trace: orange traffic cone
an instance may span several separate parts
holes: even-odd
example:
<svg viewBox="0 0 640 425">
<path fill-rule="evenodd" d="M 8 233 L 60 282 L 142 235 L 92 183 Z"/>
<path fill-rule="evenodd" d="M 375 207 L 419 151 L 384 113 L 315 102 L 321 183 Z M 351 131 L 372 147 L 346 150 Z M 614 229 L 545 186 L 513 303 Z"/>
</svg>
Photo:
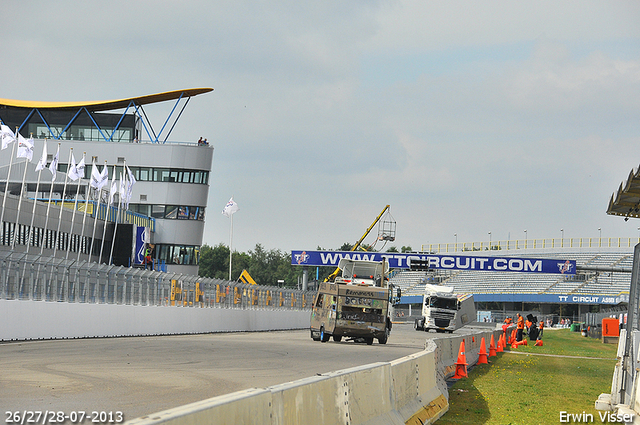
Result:
<svg viewBox="0 0 640 425">
<path fill-rule="evenodd" d="M 498 355 L 496 353 L 494 336 L 492 333 L 490 341 L 489 355 L 490 357 Z"/>
<path fill-rule="evenodd" d="M 528 345 L 526 339 L 524 339 L 520 341 L 516 341 L 512 344 L 512 348 L 516 348 L 521 345 Z"/>
<path fill-rule="evenodd" d="M 456 367 L 456 371 L 452 379 L 459 379 L 467 376 L 467 366 L 465 350 L 464 338 L 461 342 L 457 361 L 455 363 Z"/>
<path fill-rule="evenodd" d="M 504 350 L 503 344 L 504 346 L 503 339 L 504 334 L 501 334 L 498 339 L 498 342 L 496 351 L 499 352 L 503 352 Z"/>
<path fill-rule="evenodd" d="M 517 333 L 516 329 L 513 329 L 511 335 L 510 339 L 510 343 L 512 344 L 516 341 L 516 337 Z"/>
<path fill-rule="evenodd" d="M 536 346 L 543 346 L 543 341 L 541 340 L 537 340 L 535 344 L 533 345 Z"/>
<path fill-rule="evenodd" d="M 479 358 L 477 364 L 488 364 L 486 346 L 484 337 L 481 337 L 481 342 L 479 354 Z"/>
</svg>

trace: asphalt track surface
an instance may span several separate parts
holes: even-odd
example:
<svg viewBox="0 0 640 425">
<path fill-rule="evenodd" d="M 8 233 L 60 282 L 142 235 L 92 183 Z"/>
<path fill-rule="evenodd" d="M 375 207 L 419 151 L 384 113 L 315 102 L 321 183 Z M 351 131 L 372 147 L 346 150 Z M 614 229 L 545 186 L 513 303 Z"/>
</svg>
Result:
<svg viewBox="0 0 640 425">
<path fill-rule="evenodd" d="M 68 414 L 73 411 L 122 412 L 127 420 L 193 402 L 249 388 L 262 388 L 324 373 L 376 362 L 393 360 L 423 350 L 426 339 L 443 334 L 416 332 L 411 324 L 395 324 L 386 346 L 375 342 L 372 346 L 348 341 L 320 343 L 312 340 L 308 330 L 252 333 L 221 333 L 194 335 L 10 342 L 0 344 L 0 408 L 5 422 L 9 411 L 61 411 Z"/>
</svg>

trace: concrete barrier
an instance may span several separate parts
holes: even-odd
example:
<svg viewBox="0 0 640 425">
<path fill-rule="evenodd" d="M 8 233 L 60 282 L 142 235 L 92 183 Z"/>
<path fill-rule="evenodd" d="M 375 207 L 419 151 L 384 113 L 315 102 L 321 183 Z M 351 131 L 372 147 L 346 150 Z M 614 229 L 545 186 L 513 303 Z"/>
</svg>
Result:
<svg viewBox="0 0 640 425">
<path fill-rule="evenodd" d="M 638 370 L 640 370 L 640 331 L 634 330 L 631 336 L 631 346 L 628 351 L 629 357 L 625 360 L 625 350 L 627 342 L 627 330 L 621 329 L 617 352 L 617 362 L 613 373 L 611 393 L 602 393 L 595 402 L 595 406 L 596 410 L 604 411 L 603 415 L 613 415 L 610 422 L 620 422 L 631 423 L 635 425 L 640 425 L 640 379 L 638 379 Z"/>
<path fill-rule="evenodd" d="M 487 330 L 476 331 L 468 335 L 427 340 L 424 351 L 390 362 L 381 362 L 324 374 L 263 389 L 253 389 L 213 398 L 196 403 L 135 419 L 126 423 L 133 425 L 169 424 L 173 425 L 226 423 L 289 425 L 305 423 L 324 423 L 349 425 L 432 424 L 448 410 L 448 394 L 445 378 L 453 374 L 452 367 L 458 358 L 460 342 L 465 341 L 467 362 L 472 365 L 478 361 L 481 337 L 489 342 L 492 334 L 497 338 L 502 330 Z M 254 408 L 255 418 L 245 413 Z M 255 398 L 256 406 L 251 405 Z"/>
<path fill-rule="evenodd" d="M 17 300 L 0 300 L 0 341 L 42 339 L 159 335 L 238 331 L 258 331 L 300 329 L 309 328 L 309 310 L 267 309 L 239 309 L 126 305 L 112 304 L 95 304 Z"/>
</svg>

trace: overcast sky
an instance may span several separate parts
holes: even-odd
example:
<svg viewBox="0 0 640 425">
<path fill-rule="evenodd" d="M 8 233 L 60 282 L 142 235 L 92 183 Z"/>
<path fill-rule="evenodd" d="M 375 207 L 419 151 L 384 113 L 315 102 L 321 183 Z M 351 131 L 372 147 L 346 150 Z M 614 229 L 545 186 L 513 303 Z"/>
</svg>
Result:
<svg viewBox="0 0 640 425">
<path fill-rule="evenodd" d="M 220 212 L 232 195 L 241 208 L 233 217 L 233 249 L 249 251 L 259 242 L 267 249 L 290 250 L 340 247 L 344 242 L 355 243 L 388 203 L 397 225 L 396 245 L 418 248 L 427 243 L 461 242 L 518 239 L 548 238 L 583 238 L 602 237 L 639 237 L 640 221 L 606 215 L 609 198 L 640 160 L 640 3 L 633 1 L 537 1 L 533 2 L 421 1 L 287 1 L 269 2 L 215 1 L 86 1 L 3 1 L 1 35 L 4 63 L 0 70 L 0 98 L 51 101 L 107 100 L 187 88 L 212 87 L 214 91 L 192 99 L 169 139 L 189 142 L 205 136 L 215 148 L 204 236 L 206 245 L 229 244 L 230 220 Z M 161 126 L 173 103 L 148 108 L 155 126 Z"/>
</svg>

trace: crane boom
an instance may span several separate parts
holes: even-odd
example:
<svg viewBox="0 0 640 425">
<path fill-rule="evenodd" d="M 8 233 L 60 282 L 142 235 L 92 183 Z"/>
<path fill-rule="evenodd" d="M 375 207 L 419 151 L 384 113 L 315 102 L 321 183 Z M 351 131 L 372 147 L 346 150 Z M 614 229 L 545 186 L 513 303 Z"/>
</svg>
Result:
<svg viewBox="0 0 640 425">
<path fill-rule="evenodd" d="M 351 249 L 350 251 L 354 251 L 357 250 L 373 228 L 380 220 L 385 213 L 390 209 L 390 205 L 386 205 L 380 214 L 376 218 L 374 221 L 365 232 L 364 234 L 356 243 Z M 337 267 L 332 274 L 325 278 L 325 282 L 333 281 L 340 271 L 340 267 Z"/>
</svg>

